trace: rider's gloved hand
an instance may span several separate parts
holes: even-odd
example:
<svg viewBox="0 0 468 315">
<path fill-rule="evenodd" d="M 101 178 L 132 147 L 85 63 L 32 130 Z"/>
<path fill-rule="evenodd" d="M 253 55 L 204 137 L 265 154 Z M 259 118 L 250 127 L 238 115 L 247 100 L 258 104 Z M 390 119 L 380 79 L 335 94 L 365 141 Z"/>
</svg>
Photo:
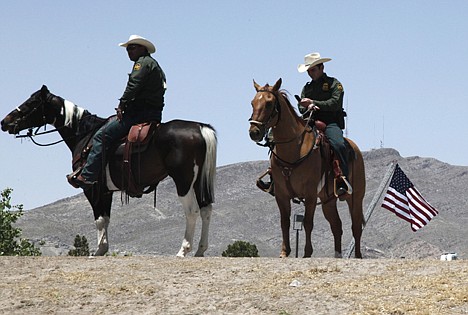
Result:
<svg viewBox="0 0 468 315">
<path fill-rule="evenodd" d="M 307 110 L 316 111 L 320 109 L 318 106 L 314 105 L 314 100 L 313 100 L 309 98 L 305 98 L 301 99 L 299 104 L 303 107 L 309 109 Z"/>
</svg>

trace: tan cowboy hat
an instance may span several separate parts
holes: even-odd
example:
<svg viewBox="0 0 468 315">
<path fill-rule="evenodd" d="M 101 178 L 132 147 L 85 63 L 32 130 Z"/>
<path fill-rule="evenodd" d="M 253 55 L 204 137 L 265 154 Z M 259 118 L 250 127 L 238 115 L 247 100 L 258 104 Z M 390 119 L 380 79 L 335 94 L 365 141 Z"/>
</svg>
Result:
<svg viewBox="0 0 468 315">
<path fill-rule="evenodd" d="M 331 58 L 321 58 L 320 54 L 318 52 L 314 52 L 314 53 L 307 54 L 304 58 L 305 62 L 304 64 L 299 64 L 297 68 L 300 73 L 306 72 L 308 69 L 316 65 L 327 62 L 331 60 Z"/>
<path fill-rule="evenodd" d="M 156 50 L 155 46 L 148 40 L 138 35 L 131 35 L 128 41 L 124 43 L 120 43 L 119 46 L 123 47 L 127 47 L 129 45 L 134 44 L 141 45 L 147 48 L 148 52 L 151 54 L 155 52 Z"/>
</svg>

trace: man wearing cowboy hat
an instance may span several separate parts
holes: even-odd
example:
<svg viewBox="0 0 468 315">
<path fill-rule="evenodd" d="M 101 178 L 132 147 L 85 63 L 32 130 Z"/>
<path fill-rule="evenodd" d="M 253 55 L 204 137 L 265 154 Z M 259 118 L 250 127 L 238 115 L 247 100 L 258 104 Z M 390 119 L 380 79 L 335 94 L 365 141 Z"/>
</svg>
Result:
<svg viewBox="0 0 468 315">
<path fill-rule="evenodd" d="M 345 113 L 342 106 L 344 93 L 343 86 L 336 78 L 330 77 L 324 72 L 324 63 L 330 61 L 330 58 L 322 58 L 319 53 L 315 52 L 305 56 L 305 63 L 297 66 L 300 73 L 306 72 L 313 79 L 303 87 L 300 100 L 298 105 L 299 111 L 303 114 L 308 110 L 312 111 L 312 119 L 319 120 L 326 124 L 325 134 L 330 143 L 335 154 L 339 161 L 343 177 L 339 177 L 337 181 L 336 193 L 339 197 L 352 190 L 346 178 L 348 177 L 348 167 L 346 155 L 346 147 L 342 129 L 344 129 L 344 119 Z"/>
<path fill-rule="evenodd" d="M 84 189 L 89 189 L 96 183 L 103 164 L 103 152 L 127 135 L 132 125 L 150 121 L 155 121 L 160 122 L 162 118 L 162 112 L 164 105 L 164 96 L 166 88 L 166 78 L 164 73 L 157 61 L 149 55 L 157 51 L 154 45 L 148 40 L 138 35 L 131 35 L 128 41 L 118 45 L 122 47 L 125 47 L 129 58 L 134 64 L 128 80 L 126 88 L 116 109 L 117 113 L 116 117 L 111 117 L 107 123 L 96 133 L 93 139 L 93 145 L 86 162 L 80 175 L 76 177 L 68 177 L 71 183 Z M 103 150 L 103 142 L 106 146 Z"/>
</svg>

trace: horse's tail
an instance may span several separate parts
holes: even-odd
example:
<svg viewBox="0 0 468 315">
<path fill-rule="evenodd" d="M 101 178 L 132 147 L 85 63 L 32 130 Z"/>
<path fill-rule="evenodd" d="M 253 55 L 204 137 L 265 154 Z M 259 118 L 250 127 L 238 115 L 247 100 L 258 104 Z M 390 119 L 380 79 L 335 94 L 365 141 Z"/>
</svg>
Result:
<svg viewBox="0 0 468 315">
<path fill-rule="evenodd" d="M 200 187 L 199 185 L 201 199 L 200 200 L 200 207 L 208 205 L 214 202 L 214 191 L 216 171 L 217 147 L 217 141 L 216 132 L 212 126 L 203 124 L 200 128 L 201 134 L 204 139 L 206 146 L 205 160 L 199 177 L 200 183 Z"/>
</svg>

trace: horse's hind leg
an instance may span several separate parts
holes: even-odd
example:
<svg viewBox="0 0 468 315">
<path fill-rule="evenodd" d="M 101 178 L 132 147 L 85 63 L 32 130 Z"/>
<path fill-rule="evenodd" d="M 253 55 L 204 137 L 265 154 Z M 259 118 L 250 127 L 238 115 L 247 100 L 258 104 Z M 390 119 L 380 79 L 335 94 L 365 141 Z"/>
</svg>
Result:
<svg viewBox="0 0 468 315">
<path fill-rule="evenodd" d="M 197 218 L 200 211 L 194 190 L 191 188 L 186 195 L 180 198 L 185 213 L 186 219 L 186 228 L 183 242 L 179 251 L 177 255 L 179 257 L 185 257 L 187 253 L 192 250 L 194 234 L 196 223 Z"/>
<path fill-rule="evenodd" d="M 195 256 L 199 257 L 203 257 L 204 256 L 204 252 L 207 250 L 208 246 L 208 240 L 209 228 L 212 210 L 212 205 L 210 204 L 200 209 L 200 214 L 202 221 L 201 237 L 200 240 L 198 249 L 195 255 Z"/>
<path fill-rule="evenodd" d="M 335 258 L 342 258 L 342 222 L 339 216 L 336 203 L 336 200 L 334 200 L 322 205 L 323 212 L 326 219 L 329 223 L 331 228 L 334 239 Z"/>
</svg>

